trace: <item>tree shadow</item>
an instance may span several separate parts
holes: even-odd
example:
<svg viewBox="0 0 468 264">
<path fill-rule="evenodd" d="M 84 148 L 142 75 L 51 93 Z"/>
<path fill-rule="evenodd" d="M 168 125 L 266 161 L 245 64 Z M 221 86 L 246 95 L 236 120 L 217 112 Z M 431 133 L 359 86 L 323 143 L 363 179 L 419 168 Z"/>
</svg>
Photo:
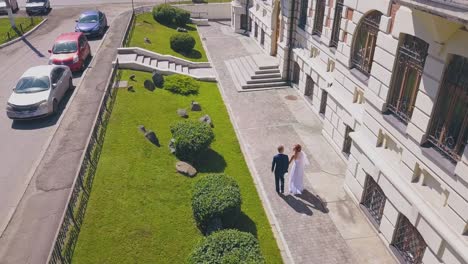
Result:
<svg viewBox="0 0 468 264">
<path fill-rule="evenodd" d="M 224 157 L 217 152 L 211 149 L 208 149 L 207 151 L 200 156 L 197 162 L 195 162 L 195 167 L 197 168 L 198 172 L 205 173 L 210 173 L 223 172 L 225 169 L 227 165 L 225 160 Z"/>
<path fill-rule="evenodd" d="M 301 195 L 294 196 L 292 195 L 281 195 L 282 199 L 297 212 L 303 214 L 311 216 L 313 213 L 312 209 L 317 210 L 323 213 L 328 213 L 329 211 L 326 205 L 326 202 L 322 200 L 319 196 L 311 193 L 308 190 L 304 190 Z"/>
<path fill-rule="evenodd" d="M 198 59 L 202 58 L 202 55 L 200 51 L 193 49 L 188 53 L 184 52 L 178 52 L 182 55 L 188 58 L 194 59 Z"/>
<path fill-rule="evenodd" d="M 241 231 L 250 233 L 256 237 L 257 239 L 257 228 L 255 222 L 247 215 L 243 212 L 242 211 L 236 223 L 233 227 L 238 230 Z"/>
</svg>

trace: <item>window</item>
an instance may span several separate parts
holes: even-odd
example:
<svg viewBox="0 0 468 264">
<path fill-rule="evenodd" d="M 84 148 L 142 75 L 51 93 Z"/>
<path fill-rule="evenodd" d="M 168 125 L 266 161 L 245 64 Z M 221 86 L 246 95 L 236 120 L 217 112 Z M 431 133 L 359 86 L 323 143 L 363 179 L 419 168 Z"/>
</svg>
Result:
<svg viewBox="0 0 468 264">
<path fill-rule="evenodd" d="M 263 47 L 264 44 L 265 38 L 265 32 L 262 27 L 261 32 L 260 39 L 260 43 Z"/>
<path fill-rule="evenodd" d="M 352 144 L 352 140 L 349 134 L 354 131 L 350 127 L 346 125 L 345 135 L 342 152 L 347 155 L 351 154 L 350 153 L 351 148 Z"/>
<path fill-rule="evenodd" d="M 398 51 L 393 72 L 393 76 L 392 83 L 389 95 L 388 108 L 389 112 L 405 124 L 407 124 L 411 118 L 425 62 L 427 56 L 428 44 L 422 40 L 416 37 L 410 35 L 402 34 L 404 36 L 400 40 Z"/>
<path fill-rule="evenodd" d="M 254 37 L 257 38 L 258 36 L 258 25 L 259 24 L 255 23 L 254 33 Z"/>
<path fill-rule="evenodd" d="M 343 8 L 343 0 L 337 0 L 335 7 L 335 11 L 333 25 L 331 38 L 330 43 L 330 47 L 337 47 L 339 39 L 340 27 L 341 23 L 341 19 Z"/>
<path fill-rule="evenodd" d="M 306 85 L 304 94 L 307 100 L 308 100 L 311 104 L 313 100 L 314 84 L 315 86 L 313 79 L 308 75 L 307 74 L 306 81 Z"/>
<path fill-rule="evenodd" d="M 352 68 L 355 68 L 362 72 L 364 75 L 369 76 L 371 69 L 378 31 L 379 31 L 379 27 L 380 19 L 382 14 L 377 11 L 373 11 L 364 17 L 360 23 L 356 32 L 351 59 Z"/>
<path fill-rule="evenodd" d="M 468 139 L 468 58 L 462 57 L 457 55 L 453 55 L 445 71 L 444 76 L 431 121 L 428 140 L 435 148 L 454 163 L 460 160 Z"/>
<path fill-rule="evenodd" d="M 300 12 L 298 28 L 299 27 L 302 29 L 304 29 L 307 21 L 308 1 L 309 0 L 302 0 L 301 3 Z"/>
<path fill-rule="evenodd" d="M 316 4 L 315 15 L 314 19 L 313 32 L 312 30 L 313 35 L 317 35 L 320 37 L 322 33 L 323 22 L 325 13 L 325 1 L 323 0 L 317 0 Z"/>
<path fill-rule="evenodd" d="M 294 62 L 293 68 L 293 72 L 292 83 L 295 84 L 299 84 L 300 74 L 300 68 L 298 63 L 296 62 Z"/>
<path fill-rule="evenodd" d="M 424 240 L 418 231 L 409 221 L 405 216 L 400 214 L 398 218 L 397 224 L 394 233 L 391 245 L 393 250 L 397 253 L 396 255 L 399 259 L 401 263 L 416 264 L 422 264 L 422 260 L 425 250 L 427 246 Z"/>
<path fill-rule="evenodd" d="M 322 93 L 320 106 L 319 113 L 323 115 L 325 115 L 326 110 L 327 102 L 328 93 L 324 90 L 323 89 Z"/>
<path fill-rule="evenodd" d="M 247 15 L 243 14 L 240 15 L 240 19 L 241 25 L 240 23 L 240 28 L 244 30 L 247 30 L 248 23 L 247 20 Z"/>
<path fill-rule="evenodd" d="M 384 193 L 378 184 L 374 180 L 371 176 L 367 175 L 366 178 L 364 190 L 362 197 L 361 204 L 365 209 L 366 214 L 369 216 L 373 223 L 379 226 L 383 215 L 384 208 L 386 201 L 386 197 Z"/>
</svg>

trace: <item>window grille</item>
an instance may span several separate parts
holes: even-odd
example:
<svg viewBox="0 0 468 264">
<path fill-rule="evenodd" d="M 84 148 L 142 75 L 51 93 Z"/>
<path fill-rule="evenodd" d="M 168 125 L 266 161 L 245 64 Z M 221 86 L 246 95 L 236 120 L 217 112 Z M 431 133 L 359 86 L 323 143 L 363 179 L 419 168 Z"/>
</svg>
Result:
<svg viewBox="0 0 468 264">
<path fill-rule="evenodd" d="M 407 124 L 411 118 L 425 62 L 427 56 L 428 44 L 422 40 L 414 36 L 403 34 L 402 40 L 400 43 L 393 73 L 393 78 L 388 105 L 388 110 L 395 116 L 404 123 Z"/>
<path fill-rule="evenodd" d="M 259 24 L 255 23 L 254 32 L 254 37 L 257 38 L 258 36 L 258 25 Z"/>
<path fill-rule="evenodd" d="M 300 74 L 300 68 L 298 63 L 296 62 L 294 62 L 293 69 L 293 74 L 292 83 L 295 84 L 299 84 Z"/>
<path fill-rule="evenodd" d="M 325 1 L 323 0 L 317 0 L 315 12 L 314 22 L 313 31 L 312 30 L 313 35 L 317 35 L 320 37 L 322 33 L 323 24 L 325 12 Z"/>
<path fill-rule="evenodd" d="M 359 26 L 355 39 L 351 62 L 352 63 L 352 67 L 357 69 L 363 73 L 364 75 L 369 76 L 371 69 L 376 43 L 377 36 L 379 29 L 380 20 L 382 13 L 374 11 L 369 14 L 365 16 Z"/>
<path fill-rule="evenodd" d="M 342 14 L 343 8 L 343 0 L 337 0 L 335 8 L 335 11 L 333 25 L 330 43 L 331 48 L 332 47 L 337 47 L 339 39 L 340 27 Z"/>
<path fill-rule="evenodd" d="M 308 0 L 302 0 L 301 2 L 300 13 L 299 22 L 298 26 L 302 29 L 304 29 L 307 22 L 307 18 L 308 4 Z"/>
<path fill-rule="evenodd" d="M 351 154 L 350 153 L 351 148 L 352 144 L 352 140 L 349 134 L 354 131 L 348 126 L 346 126 L 345 135 L 343 146 L 343 147 L 342 151 L 347 155 Z"/>
<path fill-rule="evenodd" d="M 406 217 L 400 214 L 398 220 L 391 245 L 392 245 L 397 254 L 396 254 L 402 263 L 413 264 L 422 264 L 422 260 L 425 250 L 427 246 L 424 240 L 418 231 L 409 221 Z"/>
<path fill-rule="evenodd" d="M 366 210 L 368 214 L 371 218 L 377 225 L 380 225 L 386 200 L 386 197 L 384 193 L 377 183 L 374 180 L 371 176 L 367 175 L 366 181 L 361 203 Z"/>
<path fill-rule="evenodd" d="M 306 80 L 306 85 L 304 94 L 305 96 L 309 101 L 311 104 L 313 101 L 314 83 L 314 82 L 310 76 L 308 74 Z"/>
<path fill-rule="evenodd" d="M 468 58 L 454 55 L 446 69 L 432 118 L 428 137 L 428 141 L 441 153 L 454 163 L 460 160 L 468 140 Z"/>
<path fill-rule="evenodd" d="M 325 115 L 326 110 L 327 102 L 328 93 L 324 90 L 323 89 L 322 93 L 320 106 L 319 113 L 323 115 Z"/>
</svg>

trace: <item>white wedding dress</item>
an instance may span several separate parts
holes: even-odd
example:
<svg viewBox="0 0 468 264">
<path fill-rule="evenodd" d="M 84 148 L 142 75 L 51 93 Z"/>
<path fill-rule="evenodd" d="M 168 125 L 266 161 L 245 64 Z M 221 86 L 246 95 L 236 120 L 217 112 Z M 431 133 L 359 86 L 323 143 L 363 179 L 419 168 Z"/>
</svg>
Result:
<svg viewBox="0 0 468 264">
<path fill-rule="evenodd" d="M 292 194 L 302 194 L 303 189 L 304 189 L 303 185 L 304 171 L 305 166 L 308 165 L 308 160 L 304 152 L 302 151 L 297 154 L 298 156 L 294 161 L 293 159 L 293 164 L 289 174 L 289 192 Z"/>
</svg>

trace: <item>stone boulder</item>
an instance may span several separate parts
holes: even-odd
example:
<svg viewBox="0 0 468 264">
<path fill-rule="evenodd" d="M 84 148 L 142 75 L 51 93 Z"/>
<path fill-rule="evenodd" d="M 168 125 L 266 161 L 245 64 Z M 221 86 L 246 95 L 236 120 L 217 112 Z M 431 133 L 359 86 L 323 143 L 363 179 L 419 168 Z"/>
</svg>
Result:
<svg viewBox="0 0 468 264">
<path fill-rule="evenodd" d="M 148 140 L 149 141 L 155 145 L 159 147 L 160 145 L 159 141 L 155 133 L 156 132 L 154 132 L 150 130 L 151 131 L 149 131 L 144 134 L 145 136 Z"/>
<path fill-rule="evenodd" d="M 161 73 L 154 71 L 152 74 L 152 80 L 154 85 L 159 88 L 162 88 L 164 83 L 164 77 Z"/>
<path fill-rule="evenodd" d="M 186 176 L 193 177 L 197 174 L 197 170 L 191 165 L 187 163 L 182 161 L 178 161 L 176 164 L 176 168 L 177 172 L 182 174 Z"/>
<path fill-rule="evenodd" d="M 205 115 L 203 116 L 198 120 L 201 122 L 207 123 L 208 124 L 212 127 L 214 127 L 213 123 L 209 115 Z"/>
<path fill-rule="evenodd" d="M 135 74 L 131 74 L 129 78 L 131 81 L 135 81 L 135 76 L 136 78 Z"/>
<path fill-rule="evenodd" d="M 191 111 L 201 111 L 202 109 L 201 110 L 201 105 L 197 102 L 196 101 L 192 101 L 191 104 Z"/>
<path fill-rule="evenodd" d="M 177 30 L 179 32 L 187 32 L 187 29 L 186 29 L 182 27 L 177 27 L 176 31 Z"/>
<path fill-rule="evenodd" d="M 175 154 L 176 150 L 175 141 L 176 140 L 172 138 L 169 143 L 169 146 L 168 146 L 170 150 L 171 153 L 174 154 Z"/>
<path fill-rule="evenodd" d="M 151 81 L 153 80 L 145 80 L 144 82 L 144 86 L 147 90 L 152 91 L 156 90 L 155 89 L 155 86 L 153 82 Z"/>
<path fill-rule="evenodd" d="M 188 118 L 188 114 L 186 109 L 178 109 L 177 112 L 178 115 L 183 118 Z"/>
</svg>

